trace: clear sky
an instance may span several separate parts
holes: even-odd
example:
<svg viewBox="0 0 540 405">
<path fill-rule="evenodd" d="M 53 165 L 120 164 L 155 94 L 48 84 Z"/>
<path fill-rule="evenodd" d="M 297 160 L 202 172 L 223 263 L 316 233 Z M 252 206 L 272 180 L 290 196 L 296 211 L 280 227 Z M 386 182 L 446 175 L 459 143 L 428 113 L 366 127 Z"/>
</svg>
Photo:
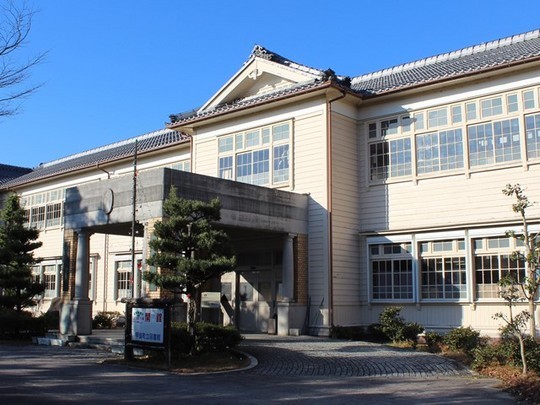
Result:
<svg viewBox="0 0 540 405">
<path fill-rule="evenodd" d="M 199 107 L 239 70 L 257 43 L 298 63 L 321 69 L 331 68 L 339 75 L 355 76 L 434 55 L 540 28 L 540 0 L 408 0 L 334 0 L 207 1 L 203 0 L 34 0 L 34 8 L 38 9 L 28 42 L 23 50 L 28 55 L 48 50 L 46 61 L 34 69 L 30 83 L 43 83 L 43 88 L 22 103 L 19 115 L 0 119 L 0 163 L 29 167 L 162 128 L 170 115 Z"/>
</svg>

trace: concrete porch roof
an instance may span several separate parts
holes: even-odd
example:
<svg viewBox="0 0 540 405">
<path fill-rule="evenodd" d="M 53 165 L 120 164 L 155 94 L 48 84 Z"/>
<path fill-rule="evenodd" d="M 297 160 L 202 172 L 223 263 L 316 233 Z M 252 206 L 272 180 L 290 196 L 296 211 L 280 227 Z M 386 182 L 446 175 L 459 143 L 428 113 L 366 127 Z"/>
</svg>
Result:
<svg viewBox="0 0 540 405">
<path fill-rule="evenodd" d="M 162 204 L 170 192 L 171 186 L 175 186 L 180 197 L 205 201 L 218 197 L 222 206 L 220 224 L 224 226 L 275 232 L 307 234 L 308 222 L 307 210 L 309 197 L 305 195 L 201 175 L 164 168 L 140 172 L 137 177 L 137 211 L 136 218 L 140 232 L 144 222 L 153 219 L 161 219 L 163 215 Z M 81 185 L 67 189 L 64 216 L 65 229 L 81 229 L 92 228 L 92 232 L 113 234 L 130 235 L 132 216 L 133 176 L 124 176 Z"/>
</svg>

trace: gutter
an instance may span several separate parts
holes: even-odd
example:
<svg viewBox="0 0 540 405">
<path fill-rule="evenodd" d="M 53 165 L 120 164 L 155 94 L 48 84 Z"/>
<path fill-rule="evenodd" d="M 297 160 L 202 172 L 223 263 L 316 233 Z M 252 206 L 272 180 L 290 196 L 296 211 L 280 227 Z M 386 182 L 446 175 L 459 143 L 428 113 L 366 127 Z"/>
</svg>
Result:
<svg viewBox="0 0 540 405">
<path fill-rule="evenodd" d="M 327 122 L 326 134 L 327 144 L 327 174 L 328 178 L 327 193 L 327 209 L 328 231 L 328 294 L 329 316 L 329 326 L 333 327 L 333 262 L 333 223 L 332 219 L 333 201 L 333 174 L 332 170 L 333 166 L 332 157 L 332 108 L 331 104 L 336 101 L 345 98 L 347 94 L 344 90 L 339 88 L 341 95 L 333 99 L 327 100 L 326 104 Z"/>
</svg>

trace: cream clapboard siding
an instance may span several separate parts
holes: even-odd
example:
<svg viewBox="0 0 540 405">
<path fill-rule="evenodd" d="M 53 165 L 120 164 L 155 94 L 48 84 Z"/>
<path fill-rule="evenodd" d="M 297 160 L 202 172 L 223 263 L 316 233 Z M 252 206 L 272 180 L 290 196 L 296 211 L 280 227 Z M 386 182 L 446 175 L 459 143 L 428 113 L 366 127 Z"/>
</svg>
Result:
<svg viewBox="0 0 540 405">
<path fill-rule="evenodd" d="M 293 119 L 293 134 L 291 155 L 292 179 L 289 187 L 283 190 L 309 194 L 309 231 L 308 240 L 309 262 L 309 295 L 316 312 L 321 305 L 320 313 L 311 315 L 324 323 L 328 321 L 328 241 L 326 139 L 325 103 L 324 99 L 312 99 L 303 103 L 263 112 L 259 116 L 253 115 L 218 125 L 198 129 L 194 139 L 194 172 L 215 177 L 218 173 L 217 144 L 217 136 Z"/>
<path fill-rule="evenodd" d="M 532 201 L 540 201 L 540 189 L 537 185 L 540 174 L 540 166 L 535 165 L 526 171 L 520 166 L 501 170 L 494 170 L 472 174 L 470 179 L 463 175 L 435 178 L 420 181 L 416 184 L 409 182 L 370 186 L 362 198 L 362 212 L 365 213 L 362 223 L 363 232 L 376 231 L 393 231 L 424 228 L 431 228 L 488 223 L 503 220 L 517 220 L 518 218 L 511 210 L 512 199 L 503 195 L 502 190 L 508 182 L 512 184 L 519 183 L 528 187 L 527 194 Z M 527 211 L 531 218 L 540 216 L 540 207 L 534 206 Z"/>
<path fill-rule="evenodd" d="M 328 245 L 327 180 L 326 124 L 324 110 L 324 104 L 322 104 L 320 113 L 308 116 L 301 116 L 296 118 L 294 124 L 294 154 L 293 158 L 294 172 L 294 192 L 309 193 L 309 231 L 308 240 L 309 292 L 312 308 L 310 319 L 316 319 L 324 326 L 329 326 L 328 310 L 329 302 L 328 290 L 329 286 L 328 265 L 329 258 Z"/>
<path fill-rule="evenodd" d="M 359 171 L 357 121 L 337 113 L 333 113 L 332 118 L 332 218 L 333 302 L 334 309 L 333 320 L 335 325 L 347 325 L 356 321 L 360 296 L 359 291 L 362 281 L 361 273 L 359 271 L 359 258 L 358 254 L 359 246 L 358 237 L 359 223 L 359 202 L 358 181 Z"/>
</svg>

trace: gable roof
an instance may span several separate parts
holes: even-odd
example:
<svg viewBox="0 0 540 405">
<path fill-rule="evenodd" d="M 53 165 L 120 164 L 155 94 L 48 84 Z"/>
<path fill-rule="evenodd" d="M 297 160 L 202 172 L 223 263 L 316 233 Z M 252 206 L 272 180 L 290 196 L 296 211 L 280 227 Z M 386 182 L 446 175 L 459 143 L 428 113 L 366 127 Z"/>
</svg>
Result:
<svg viewBox="0 0 540 405">
<path fill-rule="evenodd" d="M 330 70 L 324 71 L 306 66 L 292 61 L 259 45 L 255 46 L 244 67 L 255 59 L 263 59 L 311 75 L 311 80 L 292 85 L 286 89 L 280 89 L 268 94 L 238 98 L 229 102 L 216 105 L 206 104 L 203 108 L 186 113 L 170 115 L 171 123 L 166 125 L 171 128 L 187 123 L 214 116 L 279 99 L 286 94 L 289 97 L 309 90 L 313 91 L 324 86 L 323 82 L 329 81 L 345 90 L 364 98 L 379 96 L 416 87 L 423 86 L 483 73 L 492 70 L 505 68 L 528 62 L 540 61 L 540 29 L 488 42 L 381 70 L 353 77 L 337 76 Z"/>
<path fill-rule="evenodd" d="M 184 143 L 189 140 L 188 136 L 180 132 L 166 129 L 162 129 L 136 137 L 107 145 L 69 156 L 50 162 L 41 164 L 28 173 L 1 184 L 0 185 L 0 190 L 4 190 L 54 176 L 64 174 L 78 170 L 95 167 L 100 164 L 104 164 L 134 156 L 135 150 L 135 141 L 137 141 L 137 153 L 141 154 Z"/>
</svg>

